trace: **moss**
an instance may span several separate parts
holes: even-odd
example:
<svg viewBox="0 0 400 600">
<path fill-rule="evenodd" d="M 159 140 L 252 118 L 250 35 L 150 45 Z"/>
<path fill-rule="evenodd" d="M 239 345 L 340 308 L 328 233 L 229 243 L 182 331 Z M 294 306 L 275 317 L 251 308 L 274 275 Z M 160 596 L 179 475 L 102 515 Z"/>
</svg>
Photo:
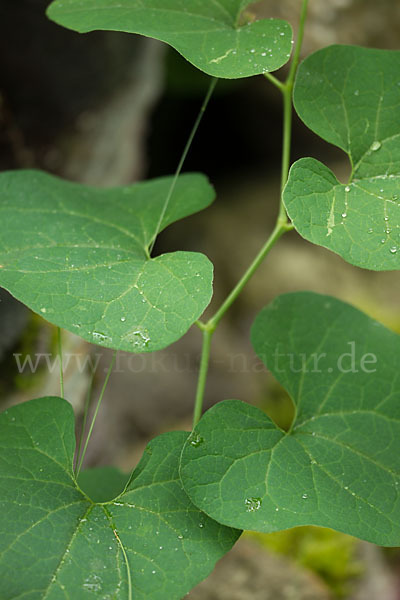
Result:
<svg viewBox="0 0 400 600">
<path fill-rule="evenodd" d="M 269 550 L 290 557 L 298 564 L 315 572 L 330 588 L 337 598 L 342 598 L 348 594 L 351 587 L 352 579 L 362 574 L 364 568 L 357 556 L 357 549 L 358 543 L 355 538 L 326 528 L 309 526 L 293 528 L 289 530 L 266 534 L 251 532 L 246 532 L 246 536 L 250 537 Z"/>
<path fill-rule="evenodd" d="M 32 312 L 16 353 L 20 355 L 20 365 L 24 364 L 27 358 L 31 355 L 34 366 L 36 361 L 38 346 L 43 346 L 50 349 L 50 352 L 56 351 L 57 343 L 57 328 L 45 321 L 38 315 Z M 44 364 L 39 362 L 37 366 L 34 370 L 25 369 L 21 372 L 17 372 L 14 379 L 15 387 L 20 390 L 28 390 L 40 386 L 47 374 Z"/>
</svg>

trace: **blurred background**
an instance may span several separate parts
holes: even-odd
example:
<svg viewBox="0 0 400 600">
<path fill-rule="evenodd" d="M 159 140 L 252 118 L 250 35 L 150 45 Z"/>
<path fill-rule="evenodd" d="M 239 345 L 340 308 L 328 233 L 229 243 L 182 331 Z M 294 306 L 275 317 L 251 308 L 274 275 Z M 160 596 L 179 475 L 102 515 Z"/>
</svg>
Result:
<svg viewBox="0 0 400 600">
<path fill-rule="evenodd" d="M 173 50 L 156 41 L 132 35 L 103 32 L 80 35 L 61 28 L 45 18 L 46 0 L 0 0 L 0 169 L 39 168 L 69 179 L 97 186 L 115 186 L 174 172 L 209 84 L 208 77 L 192 68 Z M 155 253 L 180 249 L 204 252 L 215 265 L 215 293 L 210 312 L 223 300 L 262 245 L 275 223 L 279 198 L 281 135 L 281 105 L 278 91 L 261 76 L 237 81 L 219 81 L 183 170 L 205 172 L 217 190 L 217 199 L 212 207 L 170 227 L 158 237 Z M 313 246 L 292 232 L 279 242 L 220 325 L 215 335 L 205 403 L 207 407 L 225 398 L 237 398 L 261 407 L 284 428 L 291 422 L 292 406 L 284 391 L 257 360 L 250 345 L 249 331 L 256 313 L 278 293 L 305 289 L 333 295 L 353 304 L 400 333 L 400 277 L 398 273 L 375 273 L 354 268 L 326 250 Z M 245 534 L 233 551 L 220 562 L 212 576 L 188 595 L 193 600 L 316 600 L 340 598 L 355 600 L 400 600 L 400 553 L 396 549 L 384 550 L 325 529 L 299 528 L 271 535 Z M 127 472 L 137 463 L 148 440 L 168 429 L 190 429 L 200 350 L 200 332 L 194 328 L 168 349 L 149 355 L 118 355 L 86 457 L 86 466 L 116 465 Z M 38 396 L 60 394 L 55 329 L 0 289 L 0 408 Z M 311 0 L 303 50 L 304 55 L 331 43 L 354 44 L 400 50 L 400 2 L 391 0 Z M 64 332 L 65 378 L 66 397 L 75 407 L 79 434 L 86 394 L 93 376 L 93 397 L 97 399 L 112 353 Z M 291 160 L 311 155 L 326 163 L 343 182 L 350 170 L 345 154 L 311 134 L 295 117 Z M 289 21 L 296 32 L 301 0 L 261 0 L 250 7 L 257 17 L 280 17 Z M 285 67 L 276 76 L 285 78 Z"/>
</svg>

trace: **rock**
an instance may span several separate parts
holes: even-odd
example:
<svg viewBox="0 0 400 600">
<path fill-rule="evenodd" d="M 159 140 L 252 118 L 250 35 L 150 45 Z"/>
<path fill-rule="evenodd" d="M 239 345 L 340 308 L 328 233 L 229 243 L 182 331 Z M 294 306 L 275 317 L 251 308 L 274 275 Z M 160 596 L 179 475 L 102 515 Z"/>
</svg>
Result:
<svg viewBox="0 0 400 600">
<path fill-rule="evenodd" d="M 330 600 L 331 596 L 324 584 L 314 574 L 296 566 L 284 558 L 269 553 L 265 550 L 246 540 L 241 539 L 231 551 L 220 560 L 212 574 L 204 581 L 194 588 L 186 597 L 190 600 Z"/>
</svg>

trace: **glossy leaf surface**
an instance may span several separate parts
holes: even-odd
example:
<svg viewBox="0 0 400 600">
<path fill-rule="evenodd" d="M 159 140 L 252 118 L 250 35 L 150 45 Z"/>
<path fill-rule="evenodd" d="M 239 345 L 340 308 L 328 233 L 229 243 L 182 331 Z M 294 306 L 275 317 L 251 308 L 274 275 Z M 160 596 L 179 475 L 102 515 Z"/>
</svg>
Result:
<svg viewBox="0 0 400 600">
<path fill-rule="evenodd" d="M 113 501 L 98 505 L 84 495 L 76 485 L 72 470 L 74 446 L 74 419 L 71 405 L 58 398 L 40 398 L 12 408 L 0 415 L 0 565 L 1 599 L 8 600 L 21 597 L 31 600 L 100 598 L 127 599 L 128 595 L 127 565 L 122 546 L 126 555 L 132 582 L 132 599 L 178 600 L 211 571 L 215 562 L 236 542 L 239 532 L 222 526 L 211 520 L 194 507 L 183 490 L 178 475 L 178 460 L 187 432 L 172 432 L 158 437 L 149 444 L 125 491 Z"/>
<path fill-rule="evenodd" d="M 195 66 L 212 76 L 227 78 L 240 78 L 278 69 L 288 61 L 291 50 L 292 30 L 287 22 L 275 19 L 254 20 L 254 14 L 243 10 L 251 3 L 247 0 L 177 0 L 84 0 L 57 0 L 50 5 L 47 13 L 50 19 L 61 25 L 82 33 L 97 30 L 110 30 L 141 34 L 164 41 L 173 47 Z"/>
<path fill-rule="evenodd" d="M 160 349 L 180 338 L 201 314 L 209 302 L 212 294 L 212 265 L 203 254 L 188 252 L 174 252 L 149 259 L 148 249 L 158 229 L 158 224 L 171 183 L 171 178 L 163 178 L 116 189 L 98 189 L 65 181 L 38 171 L 14 171 L 0 174 L 0 285 L 33 310 L 54 324 L 73 332 L 91 342 L 112 348 L 133 352 L 148 352 Z M 214 191 L 203 176 L 189 174 L 179 179 L 162 221 L 160 229 L 177 220 L 205 208 L 213 201 Z"/>
<path fill-rule="evenodd" d="M 185 445 L 181 461 L 181 477 L 185 488 L 195 504 L 219 522 L 240 528 L 269 532 L 301 525 L 318 525 L 332 528 L 381 545 L 396 546 L 400 544 L 400 338 L 354 308 L 333 298 L 310 293 L 295 293 L 278 297 L 257 316 L 252 331 L 252 342 L 257 353 L 289 393 L 296 407 L 296 416 L 290 433 L 283 432 L 261 410 L 237 400 L 221 402 L 206 412 Z"/>
<path fill-rule="evenodd" d="M 315 159 L 309 158 L 299 160 L 292 166 L 288 182 L 284 192 L 284 201 L 290 217 L 297 231 L 308 240 L 334 251 L 351 264 L 374 270 L 400 269 L 400 52 L 368 49 L 351 46 L 332 46 L 323 49 L 306 58 L 300 66 L 294 90 L 294 103 L 297 112 L 306 125 L 324 139 L 345 151 L 349 157 L 352 169 L 350 181 L 346 184 L 340 183 L 330 169 Z"/>
</svg>

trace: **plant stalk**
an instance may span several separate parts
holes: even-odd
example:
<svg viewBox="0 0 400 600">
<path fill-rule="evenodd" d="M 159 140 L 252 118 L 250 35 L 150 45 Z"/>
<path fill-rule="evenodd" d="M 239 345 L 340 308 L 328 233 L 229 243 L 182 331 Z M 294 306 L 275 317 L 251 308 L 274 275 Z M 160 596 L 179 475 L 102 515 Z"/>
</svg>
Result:
<svg viewBox="0 0 400 600">
<path fill-rule="evenodd" d="M 193 430 L 200 419 L 202 412 L 203 402 L 208 370 L 209 365 L 211 341 L 215 328 L 203 325 L 202 328 L 203 339 L 201 359 L 198 378 L 195 403 L 193 417 Z"/>
<path fill-rule="evenodd" d="M 193 429 L 201 417 L 205 387 L 209 363 L 211 342 L 213 334 L 219 322 L 224 315 L 240 294 L 247 283 L 253 275 L 272 248 L 283 234 L 293 228 L 291 224 L 278 222 L 270 236 L 242 277 L 213 316 L 207 323 L 197 322 L 197 324 L 203 333 L 203 339 L 202 352 L 199 372 L 196 395 L 193 420 Z"/>
<path fill-rule="evenodd" d="M 282 193 L 288 178 L 290 163 L 290 155 L 292 131 L 292 96 L 294 81 L 299 61 L 307 13 L 308 0 L 303 0 L 297 38 L 292 61 L 286 81 L 282 83 L 273 75 L 266 73 L 265 77 L 270 81 L 281 91 L 283 98 L 283 131 L 280 205 L 278 218 L 273 231 L 245 273 L 213 316 L 205 323 L 198 321 L 196 323 L 203 333 L 202 353 L 197 386 L 193 420 L 193 429 L 201 417 L 205 387 L 210 357 L 211 340 L 216 327 L 221 319 L 240 294 L 247 283 L 251 278 L 272 248 L 284 233 L 294 228 L 288 220 L 285 207 L 282 200 Z"/>
<path fill-rule="evenodd" d="M 162 222 L 166 213 L 168 207 L 178 179 L 190 148 L 199 126 L 215 88 L 219 78 L 211 78 L 210 84 L 197 117 L 183 151 L 170 187 L 162 210 L 156 227 L 156 231 L 149 245 L 147 252 L 149 259 L 153 249 L 157 236 L 162 226 Z"/>
<path fill-rule="evenodd" d="M 282 150 L 281 187 L 281 193 L 280 210 L 278 219 L 283 222 L 287 222 L 286 210 L 282 198 L 283 191 L 288 178 L 290 163 L 290 158 L 292 131 L 292 112 L 293 114 L 292 100 L 293 86 L 300 58 L 301 48 L 302 44 L 307 13 L 308 0 L 303 0 L 300 18 L 298 33 L 292 61 L 290 66 L 289 73 L 285 82 L 280 85 L 275 84 L 281 92 L 283 97 L 283 127 Z"/>
<path fill-rule="evenodd" d="M 240 294 L 245 286 L 254 274 L 269 252 L 282 235 L 283 233 L 294 228 L 288 223 L 282 223 L 278 222 L 271 234 L 251 264 L 233 289 L 211 319 L 207 322 L 206 326 L 214 329 L 224 315 Z"/>
<path fill-rule="evenodd" d="M 61 398 L 64 398 L 64 381 L 63 366 L 62 347 L 61 328 L 57 326 L 57 335 L 58 351 L 59 355 L 60 375 L 60 392 Z"/>
<path fill-rule="evenodd" d="M 115 351 L 112 358 L 99 398 L 96 407 L 85 442 L 81 457 L 80 457 L 78 466 L 76 472 L 75 478 L 78 480 L 79 475 L 86 452 L 87 448 L 98 413 L 105 391 L 107 385 L 113 369 L 116 359 L 117 351 Z"/>
</svg>

